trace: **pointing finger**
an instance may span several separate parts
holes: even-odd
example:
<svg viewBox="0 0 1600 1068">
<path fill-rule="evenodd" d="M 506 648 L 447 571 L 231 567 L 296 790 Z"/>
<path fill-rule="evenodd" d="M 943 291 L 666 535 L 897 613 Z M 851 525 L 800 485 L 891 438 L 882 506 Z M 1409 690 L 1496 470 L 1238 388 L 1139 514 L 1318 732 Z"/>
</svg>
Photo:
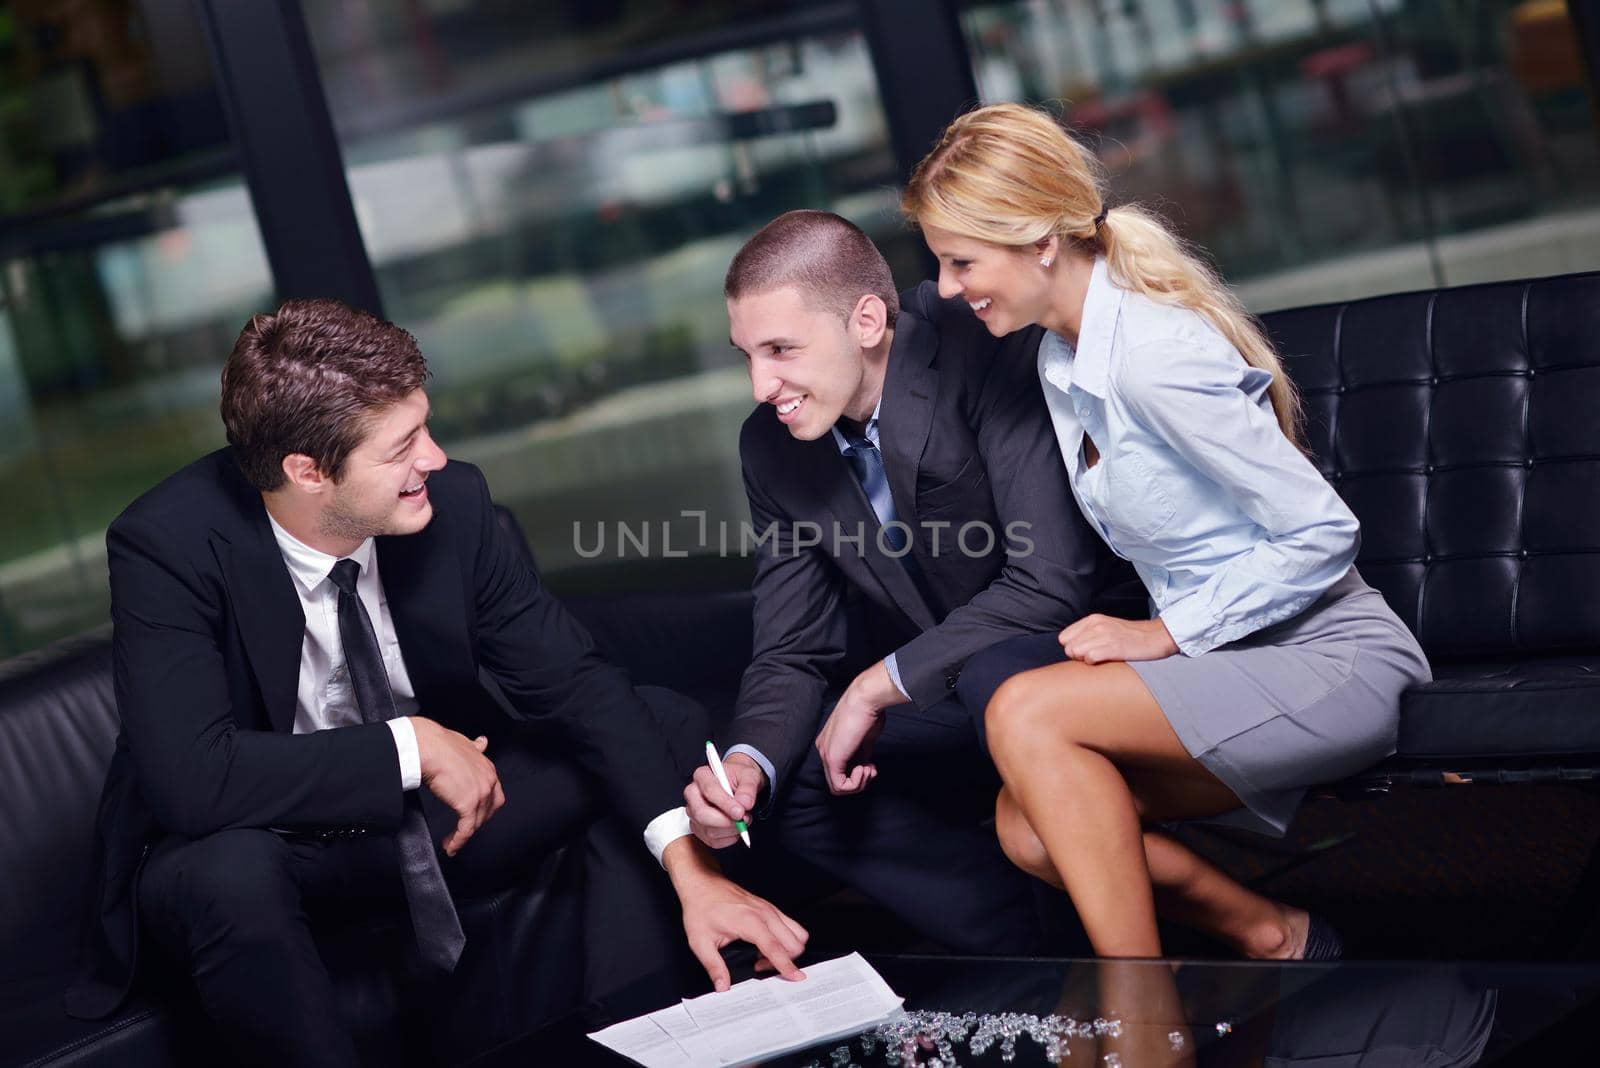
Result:
<svg viewBox="0 0 1600 1068">
<path fill-rule="evenodd" d="M 760 953 L 783 978 L 793 981 L 803 980 L 806 976 L 794 963 L 791 955 L 785 952 L 777 939 L 770 936 L 752 939 Z"/>
</svg>

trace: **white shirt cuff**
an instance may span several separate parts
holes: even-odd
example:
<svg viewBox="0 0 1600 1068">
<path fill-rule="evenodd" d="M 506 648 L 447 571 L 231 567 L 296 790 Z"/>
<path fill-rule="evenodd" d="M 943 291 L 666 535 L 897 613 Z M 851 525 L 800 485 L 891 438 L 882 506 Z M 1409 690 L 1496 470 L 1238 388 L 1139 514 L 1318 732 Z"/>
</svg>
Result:
<svg viewBox="0 0 1600 1068">
<path fill-rule="evenodd" d="M 664 812 L 652 820 L 644 830 L 645 844 L 659 865 L 662 861 L 662 856 L 666 847 L 678 839 L 692 833 L 686 807 L 680 806 L 674 809 Z"/>
<path fill-rule="evenodd" d="M 911 700 L 908 690 L 903 683 L 897 663 L 897 653 L 891 653 L 886 657 L 884 662 L 888 673 L 894 686 L 907 701 Z"/>
<path fill-rule="evenodd" d="M 408 717 L 400 716 L 386 721 L 393 735 L 398 755 L 402 789 L 407 791 L 419 788 L 421 784 L 420 756 L 414 726 Z"/>
</svg>

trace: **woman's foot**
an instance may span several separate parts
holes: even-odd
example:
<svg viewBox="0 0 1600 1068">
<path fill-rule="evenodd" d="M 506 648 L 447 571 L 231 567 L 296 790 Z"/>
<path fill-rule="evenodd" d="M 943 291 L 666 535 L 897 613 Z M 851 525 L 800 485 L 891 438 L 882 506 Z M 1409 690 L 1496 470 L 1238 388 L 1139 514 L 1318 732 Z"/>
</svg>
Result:
<svg viewBox="0 0 1600 1068">
<path fill-rule="evenodd" d="M 1278 959 L 1299 960 L 1304 958 L 1312 921 L 1310 914 L 1305 910 L 1284 905 L 1285 918 L 1288 931 L 1285 955 Z"/>
<path fill-rule="evenodd" d="M 1343 957 L 1343 945 L 1339 934 L 1325 919 L 1298 908 L 1279 904 L 1277 920 L 1261 927 L 1254 940 L 1254 952 L 1246 951 L 1246 955 L 1255 959 L 1284 960 L 1333 961 Z"/>
<path fill-rule="evenodd" d="M 1275 914 L 1252 930 L 1240 949 L 1246 958 L 1262 960 L 1298 960 L 1304 957 L 1312 921 L 1310 914 L 1304 910 L 1276 902 Z"/>
</svg>

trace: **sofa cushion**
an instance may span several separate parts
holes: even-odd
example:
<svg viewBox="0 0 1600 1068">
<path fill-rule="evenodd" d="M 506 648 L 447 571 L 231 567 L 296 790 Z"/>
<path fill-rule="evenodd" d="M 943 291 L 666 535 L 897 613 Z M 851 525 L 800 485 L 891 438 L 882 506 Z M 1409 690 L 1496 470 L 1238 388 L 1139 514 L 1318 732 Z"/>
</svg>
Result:
<svg viewBox="0 0 1600 1068">
<path fill-rule="evenodd" d="M 1444 759 L 1485 762 L 1512 756 L 1546 758 L 1600 754 L 1600 655 L 1436 665 L 1434 682 L 1408 690 L 1403 699 L 1397 756 L 1409 761 L 1433 762 Z"/>
<path fill-rule="evenodd" d="M 6 990 L 5 1004 L 0 1009 L 0 1034 L 6 1037 L 0 1063 L 27 1068 L 75 1068 L 92 1065 L 114 1065 L 132 1068 L 164 1068 L 171 1065 L 206 1064 L 209 1029 L 193 999 L 155 998 L 148 995 L 135 996 L 120 1012 L 104 1020 L 85 1021 L 68 1017 L 62 1007 L 58 980 L 32 980 L 26 985 Z"/>
<path fill-rule="evenodd" d="M 590 632 L 604 657 L 626 669 L 635 685 L 663 686 L 693 698 L 708 710 L 713 724 L 720 726 L 730 718 L 744 668 L 750 661 L 752 649 L 752 596 L 747 590 L 691 594 L 649 594 L 573 597 L 564 602 Z"/>
</svg>

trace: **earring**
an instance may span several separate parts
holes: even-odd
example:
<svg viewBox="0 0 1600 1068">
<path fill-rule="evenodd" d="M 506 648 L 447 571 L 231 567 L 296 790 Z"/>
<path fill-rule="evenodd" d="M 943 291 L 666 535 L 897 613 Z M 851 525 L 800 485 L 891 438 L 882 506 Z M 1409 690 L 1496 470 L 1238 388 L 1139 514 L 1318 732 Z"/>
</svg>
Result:
<svg viewBox="0 0 1600 1068">
<path fill-rule="evenodd" d="M 1040 267 L 1049 268 L 1053 261 L 1051 257 L 1047 256 L 1042 256 L 1039 260 Z"/>
</svg>

